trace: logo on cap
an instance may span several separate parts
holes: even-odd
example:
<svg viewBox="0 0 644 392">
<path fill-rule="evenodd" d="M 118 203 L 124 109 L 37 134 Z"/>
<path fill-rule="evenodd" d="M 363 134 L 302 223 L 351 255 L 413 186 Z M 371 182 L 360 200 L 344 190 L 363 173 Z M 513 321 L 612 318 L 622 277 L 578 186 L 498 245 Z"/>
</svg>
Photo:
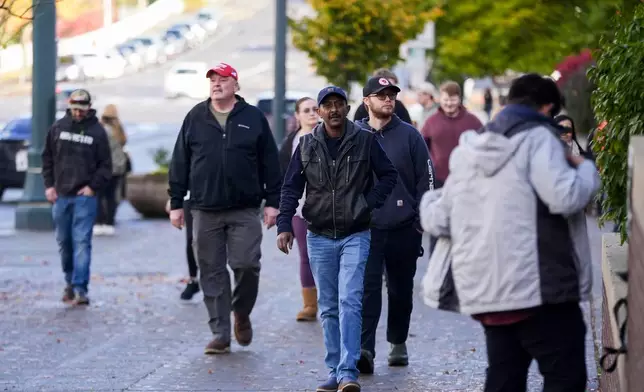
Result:
<svg viewBox="0 0 644 392">
<path fill-rule="evenodd" d="M 379 84 L 385 86 L 389 85 L 391 83 L 385 78 L 380 78 L 379 80 Z"/>
</svg>

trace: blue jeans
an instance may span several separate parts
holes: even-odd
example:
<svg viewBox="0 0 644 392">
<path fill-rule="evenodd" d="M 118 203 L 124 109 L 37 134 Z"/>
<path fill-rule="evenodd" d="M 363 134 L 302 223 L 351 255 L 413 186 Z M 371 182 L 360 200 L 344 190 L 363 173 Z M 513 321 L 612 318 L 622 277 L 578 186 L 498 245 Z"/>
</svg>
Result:
<svg viewBox="0 0 644 392">
<path fill-rule="evenodd" d="M 340 239 L 332 239 L 307 231 L 307 243 L 310 265 L 318 291 L 318 304 L 321 318 L 326 351 L 325 362 L 330 371 L 330 377 L 334 377 L 338 380 L 357 380 L 359 374 L 356 365 L 360 357 L 361 342 L 362 304 L 364 274 L 370 246 L 370 231 L 366 230 Z"/>
<path fill-rule="evenodd" d="M 90 274 L 92 231 L 97 212 L 97 201 L 95 196 L 77 196 L 63 197 L 59 196 L 53 206 L 52 212 L 56 237 L 59 247 L 59 251 L 66 282 L 72 286 L 77 293 L 87 293 Z"/>
</svg>

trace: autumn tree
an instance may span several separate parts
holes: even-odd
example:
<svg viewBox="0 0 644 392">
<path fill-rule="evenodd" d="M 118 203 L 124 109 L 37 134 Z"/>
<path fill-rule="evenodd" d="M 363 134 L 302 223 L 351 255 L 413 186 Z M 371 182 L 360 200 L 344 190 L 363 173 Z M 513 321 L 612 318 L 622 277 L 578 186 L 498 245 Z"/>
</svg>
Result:
<svg viewBox="0 0 644 392">
<path fill-rule="evenodd" d="M 348 89 L 351 82 L 365 80 L 370 73 L 381 67 L 391 67 L 399 61 L 399 51 L 400 45 L 421 33 L 426 22 L 437 16 L 438 9 L 425 0 L 308 0 L 310 4 L 317 14 L 313 17 L 305 17 L 299 21 L 289 20 L 294 46 L 308 54 L 319 74 L 335 85 Z"/>
<path fill-rule="evenodd" d="M 10 44 L 19 42 L 23 31 L 31 22 L 32 0 L 0 0 L 0 47 L 5 47 Z"/>
<path fill-rule="evenodd" d="M 535 1 L 531 0 L 487 0 L 465 1 L 433 0 L 434 6 L 440 7 L 441 12 L 436 21 L 437 46 L 434 53 L 436 73 L 445 78 L 457 78 L 461 76 L 479 77 L 502 74 L 506 71 L 552 73 L 555 66 L 567 56 L 580 52 L 584 49 L 596 47 L 599 37 L 608 27 L 608 22 L 619 4 L 632 2 L 640 0 L 572 0 L 568 1 L 552 0 Z"/>
</svg>

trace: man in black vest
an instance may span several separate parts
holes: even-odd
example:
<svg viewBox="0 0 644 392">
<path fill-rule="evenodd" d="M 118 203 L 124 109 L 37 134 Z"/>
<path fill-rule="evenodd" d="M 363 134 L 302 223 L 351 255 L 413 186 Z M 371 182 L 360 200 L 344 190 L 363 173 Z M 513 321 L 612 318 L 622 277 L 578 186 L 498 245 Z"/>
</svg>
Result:
<svg viewBox="0 0 644 392">
<path fill-rule="evenodd" d="M 363 282 L 366 262 L 369 253 L 371 214 L 373 210 L 382 206 L 397 182 L 398 173 L 374 135 L 346 119 L 349 109 L 346 94 L 341 88 L 332 86 L 323 89 L 318 96 L 318 112 L 323 121 L 312 133 L 303 136 L 292 157 L 284 179 L 281 195 L 277 245 L 287 255 L 293 244 L 291 221 L 305 188 L 306 198 L 302 213 L 308 224 L 307 243 L 311 268 L 318 288 L 318 302 L 321 314 L 326 352 L 325 362 L 329 370 L 329 379 L 317 388 L 317 392 L 359 392 L 357 362 L 360 358 Z M 374 184 L 374 172 L 378 181 Z"/>
</svg>

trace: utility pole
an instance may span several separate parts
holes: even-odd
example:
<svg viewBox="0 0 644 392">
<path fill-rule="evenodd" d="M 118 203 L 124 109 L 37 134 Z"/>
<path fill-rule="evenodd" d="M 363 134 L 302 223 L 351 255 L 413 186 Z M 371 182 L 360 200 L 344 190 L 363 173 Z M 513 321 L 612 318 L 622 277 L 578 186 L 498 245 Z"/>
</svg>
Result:
<svg viewBox="0 0 644 392">
<path fill-rule="evenodd" d="M 274 95 L 272 113 L 273 111 L 273 126 L 274 136 L 278 145 L 281 144 L 285 136 L 285 105 L 286 83 L 286 50 L 287 28 L 287 8 L 286 6 L 287 0 L 275 0 L 276 6 L 276 31 L 275 36 Z"/>
<path fill-rule="evenodd" d="M 49 127 L 55 121 L 56 99 L 56 82 L 57 54 L 56 31 L 56 10 L 55 1 L 33 0 L 33 36 L 32 95 L 32 128 L 30 144 L 28 152 L 28 166 L 25 183 L 23 197 L 16 210 L 15 217 L 15 228 L 19 230 L 53 230 L 53 220 L 51 214 L 51 206 L 47 201 L 44 195 L 45 191 L 42 176 L 42 163 L 41 154 Z"/>
</svg>

